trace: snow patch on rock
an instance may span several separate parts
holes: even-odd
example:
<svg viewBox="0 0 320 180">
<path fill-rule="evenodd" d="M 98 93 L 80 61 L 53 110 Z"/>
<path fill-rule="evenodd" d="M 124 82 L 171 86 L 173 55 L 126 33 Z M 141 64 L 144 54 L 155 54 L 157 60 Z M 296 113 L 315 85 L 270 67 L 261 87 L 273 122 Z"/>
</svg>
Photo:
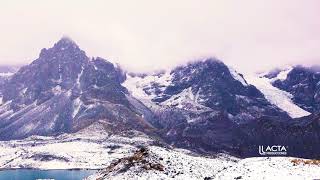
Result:
<svg viewBox="0 0 320 180">
<path fill-rule="evenodd" d="M 8 77 L 13 75 L 15 73 L 9 72 L 2 72 L 1 74 L 0 72 L 0 77 Z"/>
<path fill-rule="evenodd" d="M 157 84 L 160 88 L 163 92 L 164 91 L 166 87 L 170 85 L 172 80 L 172 75 L 168 72 L 166 72 L 166 73 L 158 75 L 148 75 L 143 77 L 137 76 L 132 76 L 128 74 L 127 75 L 127 79 L 122 84 L 122 86 L 126 87 L 132 96 L 138 99 L 144 104 L 148 107 L 152 109 L 157 109 L 160 107 L 152 101 L 152 99 L 157 97 L 158 95 L 157 96 L 153 90 L 152 92 L 152 86 L 153 84 Z M 144 90 L 146 89 L 151 89 L 148 93 Z"/>
<path fill-rule="evenodd" d="M 293 118 L 297 118 L 310 115 L 310 113 L 304 110 L 298 106 L 291 100 L 293 96 L 293 95 L 285 91 L 281 90 L 277 88 L 272 85 L 272 78 L 271 80 L 267 78 L 263 77 L 259 77 L 256 75 L 246 75 L 245 77 L 248 83 L 253 85 L 257 88 L 263 93 L 265 97 L 270 103 L 275 105 L 284 111 L 288 113 L 289 116 Z M 285 74 L 281 74 L 279 78 L 284 78 Z M 279 74 L 277 77 L 278 78 Z"/>
<path fill-rule="evenodd" d="M 234 69 L 230 67 L 229 66 L 229 71 L 234 79 L 242 83 L 242 85 L 247 86 L 248 86 L 248 85 L 244 78 Z"/>
<path fill-rule="evenodd" d="M 271 80 L 273 81 L 277 80 L 281 80 L 282 81 L 286 79 L 288 74 L 290 73 L 293 68 L 292 67 L 288 67 L 288 68 L 278 73 L 278 75 L 274 78 Z"/>
<path fill-rule="evenodd" d="M 198 90 L 196 94 L 193 94 L 192 89 L 192 87 L 188 87 L 190 88 L 185 89 L 180 93 L 174 95 L 167 100 L 161 103 L 161 105 L 177 107 L 177 108 L 189 110 L 193 112 L 203 112 L 213 110 L 210 108 L 200 104 L 199 101 L 201 101 L 199 94 L 200 90 Z"/>
<path fill-rule="evenodd" d="M 77 98 L 73 101 L 73 109 L 72 118 L 75 118 L 76 116 L 79 112 L 82 105 L 82 102 L 79 97 Z"/>
</svg>

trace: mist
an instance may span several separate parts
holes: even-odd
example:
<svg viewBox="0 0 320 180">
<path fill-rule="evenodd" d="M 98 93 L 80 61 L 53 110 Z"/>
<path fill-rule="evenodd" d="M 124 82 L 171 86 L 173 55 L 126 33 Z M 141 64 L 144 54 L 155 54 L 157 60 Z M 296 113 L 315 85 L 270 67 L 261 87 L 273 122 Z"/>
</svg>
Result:
<svg viewBox="0 0 320 180">
<path fill-rule="evenodd" d="M 166 69 L 190 61 L 207 57 L 215 57 L 241 71 L 258 71 L 291 64 L 319 64 L 320 54 L 320 1 L 314 0 L 284 0 L 280 1 L 274 0 L 265 1 L 253 0 L 242 1 L 234 0 L 205 0 L 201 1 L 181 0 L 147 1 L 149 0 L 127 1 L 120 0 L 114 1 L 102 1 L 94 0 L 90 1 L 72 0 L 67 1 L 59 0 L 51 1 L 31 0 L 27 1 L 9 0 L 0 2 L 0 64 L 8 64 L 13 65 L 30 63 L 37 58 L 41 49 L 50 47 L 63 36 L 71 37 L 90 57 L 100 56 L 114 63 L 118 63 L 126 69 L 135 72 L 148 72 L 161 69 Z"/>
</svg>

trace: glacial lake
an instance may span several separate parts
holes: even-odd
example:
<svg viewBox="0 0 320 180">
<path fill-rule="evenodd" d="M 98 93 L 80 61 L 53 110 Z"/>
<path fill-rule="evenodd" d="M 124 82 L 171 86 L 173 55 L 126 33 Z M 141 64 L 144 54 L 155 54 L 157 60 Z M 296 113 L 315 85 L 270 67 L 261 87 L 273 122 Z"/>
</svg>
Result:
<svg viewBox="0 0 320 180">
<path fill-rule="evenodd" d="M 47 180 L 81 180 L 86 177 L 95 173 L 97 171 L 95 170 L 46 170 L 26 169 L 16 169 L 14 170 L 0 170 L 0 180 L 38 180 L 36 179 L 42 180 L 46 179 Z"/>
</svg>

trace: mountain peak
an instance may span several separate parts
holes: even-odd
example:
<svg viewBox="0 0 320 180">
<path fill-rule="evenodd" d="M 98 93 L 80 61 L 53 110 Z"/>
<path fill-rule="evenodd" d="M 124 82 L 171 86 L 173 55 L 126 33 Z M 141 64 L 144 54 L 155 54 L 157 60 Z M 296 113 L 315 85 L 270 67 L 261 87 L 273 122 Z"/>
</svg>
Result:
<svg viewBox="0 0 320 180">
<path fill-rule="evenodd" d="M 79 48 L 77 44 L 69 37 L 65 36 L 64 36 L 56 43 L 55 43 L 54 47 L 57 47 L 61 49 L 62 50 L 69 48 L 77 48 L 77 49 Z"/>
<path fill-rule="evenodd" d="M 40 53 L 39 57 L 40 61 L 53 61 L 51 60 L 58 61 L 56 60 L 65 61 L 74 61 L 78 59 L 88 59 L 86 56 L 85 52 L 79 48 L 79 46 L 70 38 L 66 36 L 63 36 L 62 38 L 53 45 L 53 47 L 46 49 L 48 48 L 43 48 Z"/>
<path fill-rule="evenodd" d="M 72 39 L 68 36 L 62 36 L 62 38 L 58 41 L 61 41 L 71 43 L 75 43 L 73 39 Z"/>
</svg>

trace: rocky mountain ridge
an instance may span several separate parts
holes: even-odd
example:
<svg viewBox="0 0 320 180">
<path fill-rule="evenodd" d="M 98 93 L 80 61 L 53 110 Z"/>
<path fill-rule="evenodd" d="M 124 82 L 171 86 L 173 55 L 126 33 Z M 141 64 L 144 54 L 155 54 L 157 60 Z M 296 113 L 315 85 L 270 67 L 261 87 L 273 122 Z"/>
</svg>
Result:
<svg viewBox="0 0 320 180">
<path fill-rule="evenodd" d="M 38 58 L 29 65 L 23 67 L 10 78 L 6 83 L 2 91 L 3 101 L 0 107 L 0 139 L 7 139 L 21 138 L 33 135 L 56 135 L 62 133 L 68 133 L 77 131 L 86 127 L 95 122 L 101 120 L 105 122 L 110 130 L 133 128 L 144 130 L 152 129 L 148 122 L 145 121 L 136 113 L 134 108 L 129 102 L 125 95 L 127 91 L 120 83 L 123 77 L 121 70 L 117 68 L 111 63 L 101 58 L 89 59 L 83 51 L 69 38 L 63 38 L 51 48 L 42 50 Z"/>
<path fill-rule="evenodd" d="M 160 142 L 206 154 L 224 152 L 243 157 L 257 156 L 257 149 L 259 145 L 279 143 L 291 147 L 290 155 L 305 157 L 314 157 L 319 155 L 319 122 L 317 114 L 299 119 L 293 119 L 288 111 L 278 104 L 273 102 L 262 88 L 249 83 L 243 75 L 216 59 L 211 58 L 186 64 L 175 68 L 171 71 L 166 71 L 152 75 L 135 76 L 131 74 L 125 74 L 121 68 L 101 58 L 90 58 L 71 39 L 64 37 L 51 48 L 42 50 L 38 58 L 29 65 L 23 67 L 6 81 L 1 92 L 3 101 L 0 107 L 0 140 L 20 139 L 34 135 L 54 136 L 66 133 L 74 133 L 87 128 L 96 123 L 108 133 L 115 134 L 132 130 L 142 132 L 154 137 Z M 300 143 L 294 144 L 295 138 Z M 308 151 L 301 152 L 305 147 Z"/>
</svg>

